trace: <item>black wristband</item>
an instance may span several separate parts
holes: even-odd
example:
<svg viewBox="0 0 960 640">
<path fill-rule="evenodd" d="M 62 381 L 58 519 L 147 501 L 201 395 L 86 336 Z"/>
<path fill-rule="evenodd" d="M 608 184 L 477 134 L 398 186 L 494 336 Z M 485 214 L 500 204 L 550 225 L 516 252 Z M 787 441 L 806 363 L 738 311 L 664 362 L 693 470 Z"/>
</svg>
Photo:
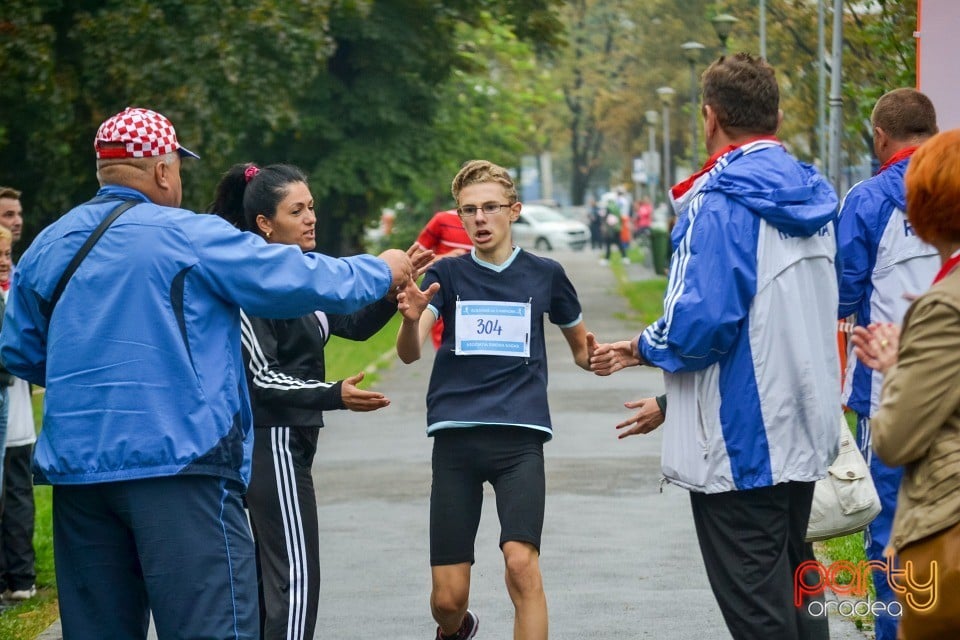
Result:
<svg viewBox="0 0 960 640">
<path fill-rule="evenodd" d="M 667 397 L 665 393 L 656 397 L 655 400 L 662 414 L 665 416 L 666 412 L 667 402 Z"/>
</svg>

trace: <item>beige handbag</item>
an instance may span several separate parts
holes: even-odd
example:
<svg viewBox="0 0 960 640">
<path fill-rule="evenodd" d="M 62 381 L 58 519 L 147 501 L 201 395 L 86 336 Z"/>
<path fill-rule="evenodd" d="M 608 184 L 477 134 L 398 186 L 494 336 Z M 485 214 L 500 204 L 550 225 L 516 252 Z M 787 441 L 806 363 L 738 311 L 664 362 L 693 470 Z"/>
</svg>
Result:
<svg viewBox="0 0 960 640">
<path fill-rule="evenodd" d="M 866 462 L 857 447 L 845 420 L 841 414 L 839 451 L 836 460 L 829 466 L 827 476 L 816 483 L 806 537 L 806 541 L 810 542 L 848 535 L 863 530 L 880 512 L 881 506 L 879 497 Z"/>
</svg>

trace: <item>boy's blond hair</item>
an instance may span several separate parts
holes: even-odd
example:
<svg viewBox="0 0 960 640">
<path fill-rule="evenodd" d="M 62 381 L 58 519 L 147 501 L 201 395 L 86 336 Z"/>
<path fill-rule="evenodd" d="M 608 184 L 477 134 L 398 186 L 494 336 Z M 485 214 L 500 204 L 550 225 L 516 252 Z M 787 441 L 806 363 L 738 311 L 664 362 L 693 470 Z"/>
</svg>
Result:
<svg viewBox="0 0 960 640">
<path fill-rule="evenodd" d="M 514 183 L 507 170 L 500 166 L 485 160 L 470 160 L 464 164 L 453 180 L 451 190 L 455 200 L 459 205 L 459 194 L 463 188 L 474 184 L 494 182 L 502 186 L 509 204 L 513 204 L 518 201 L 518 194 Z"/>
</svg>

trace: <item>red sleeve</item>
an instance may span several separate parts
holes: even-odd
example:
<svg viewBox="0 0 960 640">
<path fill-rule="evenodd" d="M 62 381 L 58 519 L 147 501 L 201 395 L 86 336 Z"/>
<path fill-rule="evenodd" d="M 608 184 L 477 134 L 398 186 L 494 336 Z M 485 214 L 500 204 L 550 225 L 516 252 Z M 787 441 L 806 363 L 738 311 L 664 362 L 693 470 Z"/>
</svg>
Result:
<svg viewBox="0 0 960 640">
<path fill-rule="evenodd" d="M 417 238 L 417 242 L 426 249 L 436 249 L 440 241 L 441 237 L 439 226 L 440 220 L 439 221 L 440 214 L 435 214 L 425 226 Z"/>
</svg>

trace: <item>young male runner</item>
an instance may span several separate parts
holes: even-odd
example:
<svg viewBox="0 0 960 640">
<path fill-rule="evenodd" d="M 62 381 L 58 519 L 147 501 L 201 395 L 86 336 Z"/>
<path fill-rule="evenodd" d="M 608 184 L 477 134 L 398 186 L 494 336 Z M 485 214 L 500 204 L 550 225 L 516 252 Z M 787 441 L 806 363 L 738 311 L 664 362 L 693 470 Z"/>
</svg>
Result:
<svg viewBox="0 0 960 640">
<path fill-rule="evenodd" d="M 543 445 L 552 435 L 547 396 L 547 377 L 543 314 L 560 327 L 579 366 L 589 369 L 589 345 L 594 337 L 586 331 L 575 289 L 558 262 L 527 253 L 512 245 L 511 226 L 522 210 L 514 183 L 505 169 L 484 160 L 467 161 L 453 181 L 452 192 L 458 204 L 458 212 L 475 247 L 470 254 L 438 261 L 427 271 L 420 290 L 408 286 L 398 297 L 398 306 L 404 318 L 397 340 L 398 355 L 407 364 L 420 358 L 422 346 L 438 318 L 445 322 L 441 348 L 437 351 L 427 397 L 427 434 L 434 437 L 430 527 L 432 578 L 431 610 L 438 624 L 437 639 L 465 640 L 476 636 L 478 617 L 468 609 L 471 567 L 481 511 L 483 482 L 490 482 L 496 493 L 508 592 L 515 607 L 514 639 L 547 640 L 548 612 L 538 563 L 545 499 Z"/>
</svg>

